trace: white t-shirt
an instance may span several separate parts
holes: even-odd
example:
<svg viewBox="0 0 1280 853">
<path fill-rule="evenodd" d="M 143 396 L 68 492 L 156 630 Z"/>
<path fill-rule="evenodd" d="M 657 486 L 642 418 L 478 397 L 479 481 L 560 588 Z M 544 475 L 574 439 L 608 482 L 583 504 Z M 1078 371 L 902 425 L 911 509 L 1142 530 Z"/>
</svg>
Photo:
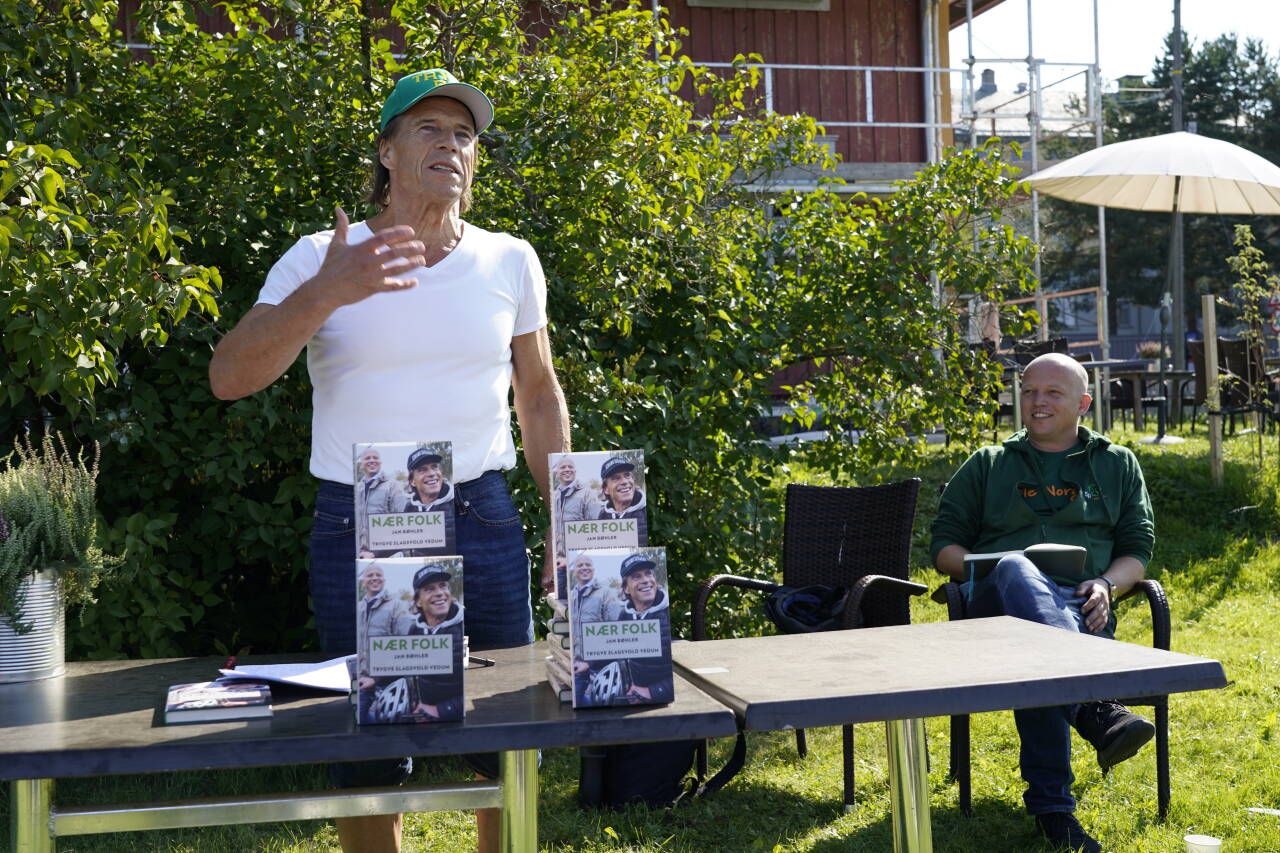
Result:
<svg viewBox="0 0 1280 853">
<path fill-rule="evenodd" d="M 406 291 L 377 294 L 334 311 L 308 343 L 307 362 L 313 389 L 311 474 L 319 478 L 350 484 L 354 482 L 353 443 L 451 440 L 453 447 L 453 481 L 462 483 L 490 470 L 510 469 L 516 461 L 510 422 L 511 339 L 546 326 L 546 285 L 536 253 L 526 241 L 466 224 L 456 247 L 433 267 L 413 270 L 419 285 Z M 331 230 L 303 237 L 272 267 L 257 302 L 276 306 L 319 270 L 333 234 Z M 347 242 L 356 244 L 373 235 L 365 222 L 350 226 Z"/>
</svg>

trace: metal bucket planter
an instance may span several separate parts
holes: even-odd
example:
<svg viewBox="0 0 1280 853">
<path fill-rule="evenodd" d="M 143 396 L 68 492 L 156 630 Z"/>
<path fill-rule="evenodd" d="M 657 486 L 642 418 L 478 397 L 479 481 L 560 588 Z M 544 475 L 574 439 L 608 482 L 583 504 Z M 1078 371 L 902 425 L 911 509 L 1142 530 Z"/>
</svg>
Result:
<svg viewBox="0 0 1280 853">
<path fill-rule="evenodd" d="M 8 621 L 0 616 L 0 683 L 22 682 L 62 676 L 65 668 L 65 611 L 62 588 L 58 572 L 42 571 L 36 573 L 22 583 L 19 588 L 25 600 L 20 612 L 20 622 L 31 624 L 31 630 L 23 634 L 16 633 Z"/>
</svg>

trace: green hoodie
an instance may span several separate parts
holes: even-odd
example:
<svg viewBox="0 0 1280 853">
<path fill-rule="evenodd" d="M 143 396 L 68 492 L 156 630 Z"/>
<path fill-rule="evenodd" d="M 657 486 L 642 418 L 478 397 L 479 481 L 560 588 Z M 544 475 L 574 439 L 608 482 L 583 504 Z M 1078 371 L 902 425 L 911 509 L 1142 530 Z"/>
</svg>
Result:
<svg viewBox="0 0 1280 853">
<path fill-rule="evenodd" d="M 1078 434 L 1083 447 L 1067 456 L 1062 464 L 1061 478 L 1077 488 L 1077 497 L 1050 518 L 1040 518 L 1021 495 L 1022 485 L 1045 490 L 1036 455 L 1024 429 L 997 446 L 984 447 L 973 454 L 957 471 L 944 492 L 932 528 L 931 555 L 934 559 L 945 546 L 959 544 L 974 554 L 1019 549 L 1038 543 L 1080 545 L 1087 549 L 1085 577 L 1099 577 L 1116 557 L 1129 556 L 1140 560 L 1145 568 L 1151 557 L 1154 540 L 1153 514 L 1140 467 L 1132 452 L 1081 426 Z M 1073 585 L 1074 579 L 1053 577 L 1056 582 Z"/>
</svg>

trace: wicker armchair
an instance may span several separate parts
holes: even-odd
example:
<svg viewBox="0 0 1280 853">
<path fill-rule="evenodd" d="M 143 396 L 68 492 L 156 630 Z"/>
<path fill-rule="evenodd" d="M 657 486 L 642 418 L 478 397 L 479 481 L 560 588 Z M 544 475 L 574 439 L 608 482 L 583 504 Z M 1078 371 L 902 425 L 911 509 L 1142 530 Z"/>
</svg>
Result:
<svg viewBox="0 0 1280 853">
<path fill-rule="evenodd" d="M 782 585 L 795 587 L 822 584 L 847 588 L 843 628 L 854 628 L 906 624 L 910 622 L 908 596 L 927 592 L 927 587 L 908 581 L 912 529 L 920 479 L 912 479 L 897 483 L 865 487 L 826 487 L 791 484 L 787 485 L 782 560 Z M 706 580 L 697 593 L 692 612 L 693 640 L 706 640 L 706 606 L 713 591 L 728 586 L 770 593 L 780 586 L 775 582 L 731 575 L 716 575 Z M 845 808 L 853 807 L 853 725 L 845 725 L 843 739 Z M 802 756 L 808 754 L 804 731 L 796 730 L 797 748 Z M 699 754 L 699 775 L 705 775 L 705 758 Z"/>
<path fill-rule="evenodd" d="M 1125 705 L 1146 705 L 1154 707 L 1157 775 L 1158 820 L 1163 822 L 1167 816 L 1170 800 L 1168 695 L 1118 698 Z M 971 816 L 970 731 L 968 715 L 951 716 L 950 760 L 949 779 L 959 784 L 959 808 L 967 816 Z M 1162 586 L 1156 580 L 1144 579 L 1115 601 L 1116 605 L 1142 594 L 1151 609 L 1154 648 L 1170 650 L 1171 620 L 1168 601 Z M 966 602 L 960 584 L 947 581 L 932 594 L 933 600 L 947 605 L 949 618 L 953 620 L 966 618 Z"/>
</svg>

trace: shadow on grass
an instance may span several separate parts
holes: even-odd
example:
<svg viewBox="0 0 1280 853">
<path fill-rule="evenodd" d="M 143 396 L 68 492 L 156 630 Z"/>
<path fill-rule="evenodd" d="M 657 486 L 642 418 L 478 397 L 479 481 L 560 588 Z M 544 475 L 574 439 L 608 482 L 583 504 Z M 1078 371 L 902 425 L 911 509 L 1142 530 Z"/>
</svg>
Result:
<svg viewBox="0 0 1280 853">
<path fill-rule="evenodd" d="M 1035 826 L 1034 819 L 1022 809 L 1002 800 L 975 798 L 972 817 L 966 817 L 958 807 L 953 806 L 932 810 L 932 821 L 934 849 L 948 853 L 988 853 L 992 851 L 1036 851 L 1049 849 Z M 816 853 L 828 853 L 824 848 L 815 846 Z"/>
</svg>

